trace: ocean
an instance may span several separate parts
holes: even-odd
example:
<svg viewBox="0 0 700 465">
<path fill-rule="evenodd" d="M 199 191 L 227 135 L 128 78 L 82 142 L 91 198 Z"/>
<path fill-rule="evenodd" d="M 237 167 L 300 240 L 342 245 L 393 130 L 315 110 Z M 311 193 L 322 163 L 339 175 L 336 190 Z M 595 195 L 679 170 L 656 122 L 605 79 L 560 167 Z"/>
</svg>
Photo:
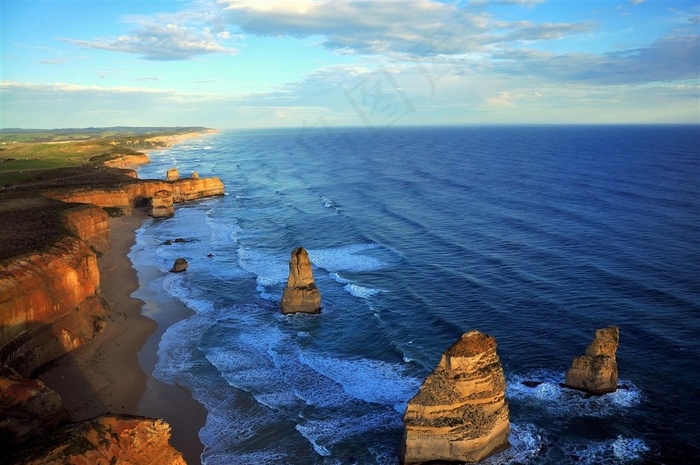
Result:
<svg viewBox="0 0 700 465">
<path fill-rule="evenodd" d="M 179 205 L 172 219 L 146 221 L 129 256 L 137 269 L 156 266 L 162 275 L 146 285 L 157 293 L 168 293 L 185 303 L 195 314 L 169 327 L 160 342 L 155 377 L 188 390 L 209 412 L 201 437 L 205 464 L 397 464 L 404 408 L 445 351 L 461 334 L 474 328 L 495 337 L 507 382 L 512 448 L 484 461 L 489 464 L 576 464 L 691 463 L 700 458 L 700 135 L 698 126 L 486 126 L 482 127 L 334 128 L 224 131 L 150 154 L 153 162 L 138 169 L 140 178 L 163 178 L 168 167 L 223 179 L 228 195 Z M 619 325 L 618 366 L 622 390 L 592 398 L 559 386 L 574 357 L 582 354 L 598 328 Z M 278 307 L 287 278 L 290 253 L 301 245 L 308 250 L 324 308 L 320 315 L 282 316 Z M 186 257 L 190 268 L 183 274 L 167 273 L 176 257 Z M 178 238 L 188 241 L 165 246 L 164 241 Z M 522 381 L 539 381 L 529 388 Z"/>
</svg>

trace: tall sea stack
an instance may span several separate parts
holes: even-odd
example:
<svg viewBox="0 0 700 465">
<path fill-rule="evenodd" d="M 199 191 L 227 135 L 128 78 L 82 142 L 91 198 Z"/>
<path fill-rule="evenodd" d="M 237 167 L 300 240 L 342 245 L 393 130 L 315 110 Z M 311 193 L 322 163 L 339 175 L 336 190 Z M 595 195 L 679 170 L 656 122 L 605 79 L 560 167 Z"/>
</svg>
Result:
<svg viewBox="0 0 700 465">
<path fill-rule="evenodd" d="M 287 286 L 284 290 L 280 307 L 283 314 L 298 313 L 319 313 L 321 309 L 321 295 L 314 283 L 312 268 L 307 252 L 303 247 L 299 247 L 292 252 L 289 264 L 289 274 Z"/>
<path fill-rule="evenodd" d="M 616 352 L 619 342 L 619 327 L 613 326 L 596 330 L 594 338 L 585 351 L 585 355 L 574 358 L 572 366 L 566 374 L 565 385 L 571 388 L 583 390 L 593 394 L 602 394 L 617 391 L 618 375 L 616 359 Z"/>
<path fill-rule="evenodd" d="M 404 441 L 401 446 L 401 462 L 405 465 L 415 465 L 433 461 L 464 462 L 478 462 L 495 453 L 510 447 L 508 440 L 510 430 L 508 405 L 505 399 L 505 378 L 496 349 L 497 344 L 494 338 L 478 331 L 467 332 L 444 353 L 439 364 L 426 379 L 419 391 L 409 402 L 403 418 L 405 425 Z"/>
</svg>

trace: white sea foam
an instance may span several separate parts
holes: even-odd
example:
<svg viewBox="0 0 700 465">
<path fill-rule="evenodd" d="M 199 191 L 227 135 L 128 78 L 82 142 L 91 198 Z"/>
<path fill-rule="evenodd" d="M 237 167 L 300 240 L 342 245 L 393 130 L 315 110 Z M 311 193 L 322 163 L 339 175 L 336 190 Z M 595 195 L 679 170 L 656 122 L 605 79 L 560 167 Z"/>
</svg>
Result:
<svg viewBox="0 0 700 465">
<path fill-rule="evenodd" d="M 598 396 L 591 396 L 579 391 L 569 389 L 561 386 L 564 379 L 564 373 L 550 370 L 537 370 L 524 374 L 509 375 L 508 380 L 506 394 L 508 398 L 541 405 L 551 414 L 559 416 L 568 416 L 575 415 L 601 417 L 610 415 L 621 409 L 631 408 L 640 404 L 642 400 L 642 392 L 628 380 L 620 380 L 620 384 L 626 386 L 615 392 Z M 540 384 L 533 387 L 526 386 L 523 381 L 534 381 Z"/>
<path fill-rule="evenodd" d="M 544 444 L 542 437 L 542 431 L 532 424 L 519 424 L 510 422 L 511 431 L 508 439 L 511 445 L 510 448 L 491 456 L 480 462 L 484 465 L 519 464 L 532 463 L 533 459 L 538 455 L 543 448 Z"/>
<path fill-rule="evenodd" d="M 378 244 L 353 244 L 345 246 L 322 249 L 309 249 L 308 251 L 310 260 L 313 264 L 330 272 L 346 271 L 351 272 L 364 272 L 380 270 L 389 266 L 389 264 L 373 255 L 366 254 L 367 251 L 382 249 Z"/>
<path fill-rule="evenodd" d="M 354 416 L 349 412 L 345 414 L 335 414 L 331 417 L 321 420 L 303 420 L 295 427 L 312 445 L 317 453 L 322 456 L 329 456 L 333 446 L 358 435 L 373 431 L 385 431 L 389 429 L 399 429 L 404 427 L 400 417 L 389 411 L 379 411 Z"/>
<path fill-rule="evenodd" d="M 349 283 L 343 288 L 353 296 L 366 299 L 371 297 L 382 292 L 382 290 L 378 289 L 374 289 L 362 286 L 355 284 Z"/>
<path fill-rule="evenodd" d="M 622 436 L 618 436 L 617 438 L 603 441 L 593 441 L 582 444 L 565 445 L 565 454 L 571 457 L 575 457 L 577 464 L 592 465 L 611 465 L 629 463 L 642 459 L 645 452 L 649 451 L 649 448 L 643 440 L 638 438 L 626 438 Z"/>
<path fill-rule="evenodd" d="M 373 403 L 397 406 L 404 406 L 417 391 L 420 386 L 421 380 L 405 375 L 405 369 L 402 365 L 367 359 L 344 359 L 312 354 L 302 353 L 300 357 L 301 362 L 305 364 L 317 372 L 341 385 L 346 393 L 351 397 Z"/>
</svg>

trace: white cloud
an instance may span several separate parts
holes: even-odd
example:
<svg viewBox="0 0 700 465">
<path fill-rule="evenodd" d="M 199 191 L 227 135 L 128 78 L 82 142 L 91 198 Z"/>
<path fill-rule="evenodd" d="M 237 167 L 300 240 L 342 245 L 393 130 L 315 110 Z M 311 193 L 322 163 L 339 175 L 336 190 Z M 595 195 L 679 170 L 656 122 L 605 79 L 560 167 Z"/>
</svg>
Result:
<svg viewBox="0 0 700 465">
<path fill-rule="evenodd" d="M 498 21 L 484 11 L 457 3 L 443 3 L 432 0 L 419 0 L 403 2 L 383 1 L 354 1 L 334 2 L 311 0 L 292 2 L 281 0 L 256 1 L 246 0 L 219 0 L 219 4 L 224 8 L 224 20 L 241 28 L 242 32 L 266 36 L 325 37 L 324 47 L 335 50 L 349 50 L 362 53 L 381 54 L 396 52 L 423 55 L 445 54 L 450 55 L 480 51 L 491 44 L 514 40 L 549 40 L 590 30 L 592 26 L 574 23 L 536 25 L 529 22 L 508 22 Z M 498 3 L 532 5 L 540 2 L 525 0 L 507 0 Z M 509 35 L 500 34 L 501 30 L 509 30 Z"/>
<path fill-rule="evenodd" d="M 133 30 L 128 34 L 113 38 L 104 38 L 92 40 L 81 40 L 66 38 L 57 39 L 84 47 L 119 52 L 137 54 L 148 60 L 190 60 L 200 55 L 216 53 L 235 54 L 236 50 L 224 44 L 231 39 L 230 33 L 220 24 L 215 11 L 187 10 L 182 12 L 149 16 L 129 16 L 125 20 L 133 26 Z"/>
</svg>

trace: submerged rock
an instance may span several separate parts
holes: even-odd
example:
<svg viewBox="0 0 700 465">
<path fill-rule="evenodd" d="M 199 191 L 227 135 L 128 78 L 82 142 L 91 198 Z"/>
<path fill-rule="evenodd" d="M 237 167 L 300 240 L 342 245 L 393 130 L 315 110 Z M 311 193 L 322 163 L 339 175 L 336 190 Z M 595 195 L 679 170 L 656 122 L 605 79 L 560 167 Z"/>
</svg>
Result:
<svg viewBox="0 0 700 465">
<path fill-rule="evenodd" d="M 617 391 L 618 375 L 616 359 L 616 353 L 619 342 L 619 327 L 611 326 L 596 331 L 594 339 L 586 349 L 585 355 L 574 358 L 572 366 L 567 373 L 565 381 L 565 386 L 595 394 L 602 394 Z"/>
<path fill-rule="evenodd" d="M 167 171 L 166 176 L 166 181 L 176 181 L 180 179 L 180 175 L 178 170 L 176 169 L 178 168 L 172 168 Z"/>
<path fill-rule="evenodd" d="M 401 462 L 406 465 L 420 464 L 433 461 L 478 462 L 495 453 L 510 447 L 508 440 L 510 430 L 508 405 L 505 399 L 505 378 L 496 349 L 497 344 L 494 338 L 478 331 L 467 332 L 444 353 L 439 364 L 426 379 L 419 391 L 409 402 L 403 418 L 405 425 L 404 441 L 401 445 Z"/>
<path fill-rule="evenodd" d="M 172 268 L 171 268 L 170 272 L 176 273 L 183 272 L 187 269 L 188 265 L 188 262 L 183 258 L 177 258 L 174 263 Z"/>
<path fill-rule="evenodd" d="M 161 190 L 154 193 L 151 199 L 152 208 L 151 209 L 151 216 L 155 218 L 169 218 L 174 215 L 173 198 L 172 192 L 168 190 Z"/>
<path fill-rule="evenodd" d="M 289 272 L 288 283 L 284 290 L 282 300 L 280 305 L 282 313 L 286 314 L 303 312 L 304 313 L 319 313 L 321 309 L 321 295 L 314 282 L 312 267 L 308 257 L 308 253 L 303 247 L 299 247 L 292 252 L 289 264 Z"/>
</svg>

